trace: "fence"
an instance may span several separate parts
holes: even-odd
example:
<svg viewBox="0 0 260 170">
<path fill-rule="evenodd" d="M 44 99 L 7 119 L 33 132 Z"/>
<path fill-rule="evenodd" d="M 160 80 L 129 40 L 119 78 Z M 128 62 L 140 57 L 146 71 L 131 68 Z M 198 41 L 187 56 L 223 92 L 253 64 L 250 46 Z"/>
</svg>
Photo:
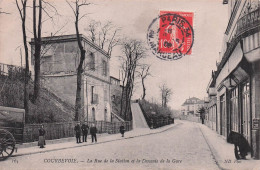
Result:
<svg viewBox="0 0 260 170">
<path fill-rule="evenodd" d="M 46 132 L 45 137 L 46 140 L 58 139 L 63 138 L 71 137 L 75 136 L 74 128 L 77 123 L 78 122 L 64 122 L 60 123 L 53 123 L 33 124 L 26 124 L 24 127 L 23 142 L 31 142 L 38 141 L 38 131 L 41 125 L 44 125 L 44 128 Z M 125 127 L 125 130 L 128 131 L 132 130 L 132 122 L 113 122 L 97 121 L 95 122 L 84 122 L 84 123 L 89 125 L 89 126 L 94 123 L 95 123 L 98 130 L 98 133 L 107 133 L 112 134 L 119 133 L 119 128 L 122 124 L 123 123 Z"/>
<path fill-rule="evenodd" d="M 13 79 L 24 80 L 25 74 L 25 68 L 23 67 L 12 65 L 11 65 L 0 63 L 0 76 L 8 76 L 9 79 Z M 28 73 L 28 75 L 31 80 L 31 72 Z"/>
</svg>

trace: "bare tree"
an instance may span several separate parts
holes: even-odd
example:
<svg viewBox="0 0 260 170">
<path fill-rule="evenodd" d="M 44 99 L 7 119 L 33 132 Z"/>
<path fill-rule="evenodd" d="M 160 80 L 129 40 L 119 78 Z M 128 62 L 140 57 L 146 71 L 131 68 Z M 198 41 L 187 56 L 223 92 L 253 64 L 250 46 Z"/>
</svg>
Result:
<svg viewBox="0 0 260 170">
<path fill-rule="evenodd" d="M 17 9 L 18 9 L 22 23 L 23 40 L 25 56 L 25 71 L 24 88 L 24 104 L 25 114 L 25 118 L 26 122 L 28 120 L 29 106 L 28 107 L 29 98 L 28 91 L 29 91 L 28 87 L 29 77 L 29 56 L 27 43 L 26 26 L 26 16 L 27 0 L 21 0 L 20 3 L 16 0 Z"/>
<path fill-rule="evenodd" d="M 113 33 L 111 38 L 108 40 L 109 42 L 108 46 L 107 49 L 108 47 L 107 51 L 109 56 L 111 56 L 113 49 L 115 46 L 119 45 L 120 41 L 120 39 L 116 37 L 118 32 L 120 29 L 118 28 L 116 29 L 115 29 Z"/>
<path fill-rule="evenodd" d="M 142 88 L 143 89 L 142 100 L 144 100 L 146 95 L 146 90 L 144 82 L 147 77 L 151 75 L 149 71 L 151 65 L 144 64 L 140 66 L 140 71 L 138 71 L 138 76 L 141 78 Z"/>
<path fill-rule="evenodd" d="M 67 1 L 68 4 L 71 8 L 74 14 L 75 18 L 75 26 L 77 39 L 78 45 L 80 52 L 80 61 L 77 70 L 77 87 L 76 92 L 75 111 L 75 120 L 77 121 L 81 119 L 82 118 L 81 111 L 81 86 L 82 80 L 83 66 L 84 61 L 86 52 L 82 44 L 79 31 L 79 23 L 80 19 L 84 17 L 86 15 L 82 15 L 80 18 L 80 9 L 81 7 L 90 5 L 86 0 L 82 0 L 81 3 L 79 0 L 75 0 L 75 8 Z"/>
<path fill-rule="evenodd" d="M 163 107 L 167 107 L 167 105 L 169 101 L 172 94 L 172 90 L 168 87 L 167 86 L 164 82 L 163 84 L 159 86 L 161 94 L 162 106 Z"/>
<path fill-rule="evenodd" d="M 53 5 L 46 1 L 42 0 L 33 0 L 33 25 L 34 45 L 34 86 L 33 103 L 36 103 L 38 97 L 40 92 L 40 74 L 42 51 L 42 24 L 49 19 L 53 19 L 53 16 L 57 14 L 57 10 L 56 9 Z M 43 19 L 43 12 L 47 17 L 47 19 Z M 52 10 L 56 14 L 52 15 L 50 14 Z"/>
<path fill-rule="evenodd" d="M 145 57 L 146 55 L 146 50 L 144 47 L 143 42 L 136 40 L 125 40 L 122 44 L 122 50 L 124 54 L 124 57 L 122 57 L 122 61 L 121 66 L 123 73 L 123 86 L 121 98 L 121 106 L 120 113 L 123 114 L 124 118 L 127 120 L 131 120 L 130 109 L 131 99 L 133 91 L 134 86 L 136 69 L 139 63 L 140 59 Z"/>
<path fill-rule="evenodd" d="M 102 49 L 106 50 L 109 56 L 111 56 L 112 51 L 115 46 L 119 45 L 120 39 L 118 36 L 118 34 L 120 30 L 120 28 L 114 26 L 112 22 L 110 21 L 108 21 L 104 24 L 100 23 L 102 22 L 92 20 L 89 25 L 87 29 L 85 29 L 88 33 L 89 31 L 89 36 L 88 36 L 91 40 L 93 42 L 99 45 Z"/>
<path fill-rule="evenodd" d="M 90 21 L 88 27 L 84 30 L 90 33 L 88 36 L 91 40 L 93 43 L 97 43 L 97 41 L 98 37 L 97 37 L 99 33 L 99 30 L 98 30 L 100 26 L 101 23 L 97 21 L 93 20 Z"/>
<path fill-rule="evenodd" d="M 112 28 L 111 25 L 112 27 L 112 23 L 113 22 L 110 21 L 106 22 L 104 26 L 102 26 L 101 31 L 101 39 L 100 40 L 101 44 L 100 45 L 102 49 L 104 49 L 105 43 L 107 39 L 108 34 L 109 32 Z"/>
</svg>

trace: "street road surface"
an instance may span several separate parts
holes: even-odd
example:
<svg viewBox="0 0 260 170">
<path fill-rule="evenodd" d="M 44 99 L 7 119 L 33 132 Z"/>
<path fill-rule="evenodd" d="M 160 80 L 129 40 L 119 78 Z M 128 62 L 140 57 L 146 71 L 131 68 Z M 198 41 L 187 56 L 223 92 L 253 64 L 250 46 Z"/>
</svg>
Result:
<svg viewBox="0 0 260 170">
<path fill-rule="evenodd" d="M 183 121 L 182 123 L 166 131 L 161 133 L 121 140 L 105 143 L 98 143 L 94 145 L 85 146 L 61 150 L 22 156 L 10 158 L 4 162 L 0 162 L 0 169 L 118 169 L 190 169 L 208 169 L 210 170 L 219 169 L 205 140 L 197 124 L 195 123 Z"/>
</svg>

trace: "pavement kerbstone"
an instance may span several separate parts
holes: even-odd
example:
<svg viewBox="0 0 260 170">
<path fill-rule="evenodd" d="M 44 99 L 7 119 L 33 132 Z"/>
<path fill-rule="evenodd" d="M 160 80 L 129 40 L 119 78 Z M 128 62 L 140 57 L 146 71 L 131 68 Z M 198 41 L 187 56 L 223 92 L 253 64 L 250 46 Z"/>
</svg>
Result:
<svg viewBox="0 0 260 170">
<path fill-rule="evenodd" d="M 241 169 L 260 170 L 260 162 L 259 160 L 255 160 L 249 155 L 247 156 L 247 160 L 236 160 L 235 156 L 234 155 L 234 145 L 232 144 L 227 143 L 225 138 L 217 133 L 206 126 L 198 123 L 198 125 L 209 146 L 211 151 L 214 156 L 216 163 L 219 167 L 219 168 L 223 170 L 230 169 L 234 170 Z"/>
<path fill-rule="evenodd" d="M 99 142 L 95 143 L 88 143 L 92 140 L 91 139 L 90 135 L 88 135 L 87 143 L 83 143 L 77 144 L 75 138 L 75 137 L 64 138 L 60 139 L 50 140 L 46 140 L 46 147 L 42 149 L 38 147 L 38 142 L 34 142 L 21 144 L 16 146 L 18 148 L 18 152 L 13 154 L 12 157 L 35 154 L 40 153 L 48 152 L 66 149 L 78 147 L 88 146 L 89 145 L 105 143 L 114 141 L 121 140 L 129 139 L 137 137 L 149 135 L 163 132 L 172 128 L 182 123 L 178 122 L 178 121 L 173 124 L 162 127 L 155 129 L 147 129 L 145 128 L 129 131 L 125 133 L 126 137 L 121 137 L 121 134 L 115 134 L 111 135 L 105 134 L 98 134 L 97 138 Z"/>
</svg>

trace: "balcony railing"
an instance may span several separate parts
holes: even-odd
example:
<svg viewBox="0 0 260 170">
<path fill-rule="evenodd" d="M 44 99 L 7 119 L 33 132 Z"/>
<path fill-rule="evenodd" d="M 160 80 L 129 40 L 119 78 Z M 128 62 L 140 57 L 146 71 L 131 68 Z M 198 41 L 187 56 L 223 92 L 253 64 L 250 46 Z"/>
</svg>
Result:
<svg viewBox="0 0 260 170">
<path fill-rule="evenodd" d="M 216 77 L 217 77 L 224 65 L 235 48 L 237 44 L 238 43 L 239 43 L 241 39 L 248 36 L 260 31 L 260 7 L 257 8 L 257 9 L 251 12 L 250 12 L 241 18 L 237 21 L 236 26 L 235 36 L 233 36 L 230 42 L 229 42 L 226 50 L 219 65 L 218 64 L 218 69 L 216 73 Z"/>
<path fill-rule="evenodd" d="M 250 12 L 241 18 L 237 21 L 237 27 L 236 34 L 237 36 L 240 35 L 245 32 L 260 25 L 260 8 L 258 7 L 257 9 L 251 12 Z"/>
</svg>

